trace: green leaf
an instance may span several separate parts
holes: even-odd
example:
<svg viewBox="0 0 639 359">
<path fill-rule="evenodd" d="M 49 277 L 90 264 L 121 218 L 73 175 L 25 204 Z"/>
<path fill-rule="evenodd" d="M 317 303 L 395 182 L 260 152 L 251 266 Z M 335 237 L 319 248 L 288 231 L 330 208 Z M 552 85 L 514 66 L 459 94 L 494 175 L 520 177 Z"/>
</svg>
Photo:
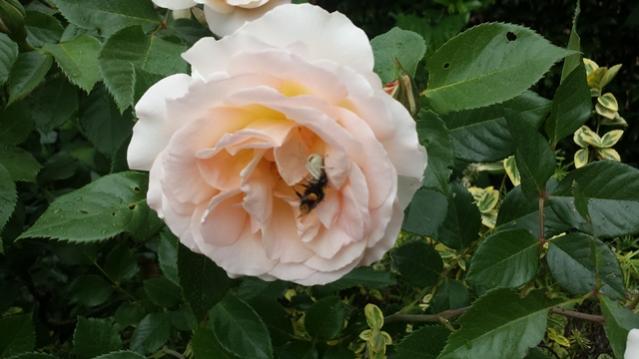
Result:
<svg viewBox="0 0 639 359">
<path fill-rule="evenodd" d="M 137 259 L 136 255 L 127 242 L 123 241 L 114 246 L 112 250 L 107 254 L 103 268 L 112 280 L 118 282 L 132 278 L 139 270 Z"/>
<path fill-rule="evenodd" d="M 36 128 L 42 132 L 47 133 L 61 126 L 66 122 L 77 116 L 78 106 L 78 93 L 77 88 L 72 85 L 63 77 L 59 77 L 47 81 L 39 88 L 32 93 L 25 101 L 28 105 L 30 110 L 29 112 L 34 121 Z"/>
<path fill-rule="evenodd" d="M 34 127 L 32 119 L 32 115 L 26 105 L 22 102 L 18 102 L 4 109 L 0 109 L 0 143 L 7 145 L 17 145 L 23 142 L 27 139 Z"/>
<path fill-rule="evenodd" d="M 114 154 L 117 149 L 132 135 L 133 122 L 129 114 L 121 114 L 113 100 L 109 95 L 104 87 L 98 86 L 86 99 L 81 108 L 79 122 L 81 130 L 98 151 L 110 157 Z"/>
<path fill-rule="evenodd" d="M 111 296 L 113 292 L 113 289 L 109 283 L 99 275 L 84 275 L 76 278 L 71 284 L 69 290 L 72 302 L 78 303 L 88 307 L 94 307 L 105 303 Z"/>
<path fill-rule="evenodd" d="M 34 349 L 36 336 L 31 314 L 22 314 L 18 315 L 10 316 L 0 318 L 0 357 L 6 358 L 18 354 L 31 351 Z"/>
<path fill-rule="evenodd" d="M 522 229 L 513 229 L 495 233 L 483 240 L 472 258 L 469 271 L 466 279 L 482 292 L 498 287 L 515 288 L 524 284 L 534 278 L 537 272 L 540 252 L 538 240 L 527 231 Z"/>
<path fill-rule="evenodd" d="M 414 78 L 419 63 L 426 52 L 426 46 L 423 38 L 418 34 L 414 32 L 405 30 L 395 27 L 386 33 L 373 38 L 371 42 L 375 59 L 375 71 L 384 83 L 390 82 L 399 78 L 401 74 L 405 73 Z"/>
<path fill-rule="evenodd" d="M 11 217 L 17 202 L 17 193 L 15 184 L 9 172 L 0 163 L 0 232 L 1 234 L 5 225 Z"/>
<path fill-rule="evenodd" d="M 546 259 L 551 273 L 557 282 L 570 293 L 577 295 L 588 293 L 601 285 L 600 291 L 605 294 L 614 298 L 622 298 L 625 294 L 625 287 L 623 281 L 623 276 L 615 255 L 606 244 L 595 238 L 581 233 L 571 233 L 551 241 Z"/>
<path fill-rule="evenodd" d="M 417 117 L 417 130 L 420 142 L 427 149 L 428 155 L 428 166 L 425 173 L 424 186 L 437 189 L 441 192 L 447 193 L 448 189 L 448 180 L 452 172 L 451 167 L 453 166 L 454 154 L 450 138 L 447 127 L 439 116 L 431 111 L 421 110 Z"/>
<path fill-rule="evenodd" d="M 210 322 L 210 326 L 222 347 L 226 350 L 242 358 L 268 359 L 273 358 L 273 350 L 269 333 L 267 327 L 255 311 L 246 303 L 240 299 L 230 294 L 212 308 L 209 314 Z"/>
<path fill-rule="evenodd" d="M 438 50 L 429 60 L 428 66 L 429 74 L 429 82 L 424 94 L 432 107 L 437 111 L 442 113 L 482 107 L 505 101 L 518 96 L 540 79 L 540 77 L 557 61 L 573 52 L 555 46 L 530 29 L 516 25 L 500 23 L 487 23 L 474 27 L 451 39 Z"/>
<path fill-rule="evenodd" d="M 537 132 L 535 128 L 519 120 L 509 117 L 508 122 L 512 137 L 516 143 L 515 159 L 521 178 L 521 184 L 523 192 L 530 197 L 537 197 L 545 192 L 548 179 L 554 174 L 556 164 L 554 154 L 546 140 Z"/>
<path fill-rule="evenodd" d="M 175 73 L 186 72 L 187 68 L 186 64 L 179 55 L 186 50 L 184 46 L 166 41 L 156 36 L 146 36 L 139 26 L 125 28 L 116 33 L 107 40 L 102 49 L 99 56 L 100 69 L 106 86 L 114 98 L 121 112 L 133 104 L 136 86 L 137 68 L 152 74 L 167 76 Z"/>
<path fill-rule="evenodd" d="M 125 27 L 135 25 L 159 25 L 159 20 L 158 15 L 155 11 L 151 2 L 143 0 L 111 0 L 107 1 L 99 0 L 52 0 L 66 19 L 71 23 L 85 29 L 98 30 L 102 35 L 106 37 Z"/>
<path fill-rule="evenodd" d="M 169 315 L 166 313 L 150 313 L 143 318 L 138 325 L 133 333 L 131 340 L 130 347 L 132 350 L 142 354 L 154 352 L 163 346 L 167 341 L 169 339 L 171 326 Z"/>
<path fill-rule="evenodd" d="M 527 91 L 509 101 L 483 108 L 451 113 L 443 116 L 445 122 L 451 136 L 455 157 L 469 162 L 490 162 L 500 160 L 514 153 L 515 146 L 513 142 L 513 138 L 508 128 L 506 114 L 535 127 L 539 126 L 547 114 L 550 108 L 550 101 L 531 91 Z"/>
<path fill-rule="evenodd" d="M 448 208 L 445 221 L 440 228 L 438 234 L 437 239 L 448 246 L 459 250 L 464 248 L 477 239 L 481 223 L 481 215 L 476 205 L 474 204 L 472 195 L 468 191 L 462 184 L 456 182 L 451 185 L 451 193 L 448 199 Z"/>
<path fill-rule="evenodd" d="M 101 46 L 100 42 L 96 38 L 86 35 L 82 35 L 69 41 L 56 44 L 46 44 L 43 48 L 43 50 L 53 55 L 58 65 L 66 75 L 69 81 L 81 88 L 88 93 L 100 79 L 98 56 Z"/>
<path fill-rule="evenodd" d="M 461 328 L 450 336 L 446 346 L 438 358 L 443 359 L 461 358 L 474 359 L 478 358 L 507 359 L 524 357 L 529 348 L 536 346 L 543 339 L 546 329 L 548 309 L 560 303 L 545 298 L 542 291 L 536 291 L 521 299 L 515 291 L 504 289 L 498 289 L 488 293 L 474 302 L 472 306 L 460 319 Z"/>
<path fill-rule="evenodd" d="M 31 228 L 22 234 L 19 238 L 50 238 L 79 243 L 85 243 L 98 241 L 110 238 L 123 232 L 134 233 L 147 225 L 149 210 L 145 200 L 147 178 L 145 174 L 133 172 L 123 172 L 100 178 L 82 188 L 57 198 Z"/>
<path fill-rule="evenodd" d="M 34 51 L 28 52 L 20 53 L 12 69 L 7 82 L 9 97 L 8 105 L 26 96 L 30 93 L 43 81 L 53 62 L 51 56 Z"/>
<path fill-rule="evenodd" d="M 197 328 L 191 340 L 191 344 L 195 359 L 233 359 L 234 356 L 225 351 L 221 346 L 212 331 L 206 328 Z"/>
<path fill-rule="evenodd" d="M 145 357 L 138 354 L 134 352 L 128 351 L 117 351 L 119 352 L 114 352 L 102 355 L 95 358 L 93 359 L 144 359 Z"/>
<path fill-rule="evenodd" d="M 616 358 L 623 358 L 626 347 L 628 332 L 632 329 L 639 328 L 639 315 L 621 305 L 617 302 L 605 296 L 600 296 L 601 311 L 605 318 L 604 327 L 605 332 L 611 347 L 614 353 Z"/>
<path fill-rule="evenodd" d="M 33 352 L 29 353 L 24 353 L 13 356 L 12 356 L 8 359 L 56 359 L 58 358 L 54 356 L 49 354 L 44 353 Z"/>
<path fill-rule="evenodd" d="M 431 305 L 431 310 L 434 312 L 440 312 L 445 310 L 461 308 L 469 305 L 470 301 L 470 297 L 469 290 L 459 281 L 446 278 L 441 285 L 437 287 L 437 291 L 433 297 Z"/>
<path fill-rule="evenodd" d="M 39 11 L 27 11 L 25 19 L 25 27 L 27 31 L 27 42 L 31 47 L 40 48 L 49 43 L 53 44 L 59 42 L 60 39 L 64 31 L 63 27 L 57 19 L 51 15 L 45 14 Z"/>
<path fill-rule="evenodd" d="M 421 188 L 415 194 L 407 210 L 403 226 L 403 230 L 421 235 L 430 236 L 436 236 L 441 225 L 444 221 L 446 217 L 448 202 L 447 196 L 436 190 L 427 188 Z"/>
<path fill-rule="evenodd" d="M 441 326 L 424 326 L 407 335 L 401 342 L 396 345 L 395 359 L 412 359 L 416 358 L 429 359 L 435 359 L 445 346 L 449 334 L 449 330 Z"/>
<path fill-rule="evenodd" d="M 76 356 L 82 359 L 87 358 L 93 358 L 99 355 L 111 352 L 120 349 L 122 345 L 122 341 L 117 330 L 109 320 L 79 317 L 73 337 L 73 351 Z"/>
<path fill-rule="evenodd" d="M 437 283 L 443 268 L 443 262 L 438 252 L 431 246 L 426 243 L 422 240 L 414 240 L 394 249 L 391 253 L 393 266 L 401 275 L 406 280 L 415 287 L 425 287 L 432 286 Z"/>
<path fill-rule="evenodd" d="M 589 88 L 586 79 L 585 68 L 583 64 L 579 64 L 565 79 L 558 88 L 553 99 L 551 113 L 545 125 L 545 130 L 554 146 L 562 139 L 571 134 L 581 126 L 590 118 L 592 109 L 592 102 Z"/>
<path fill-rule="evenodd" d="M 343 277 L 336 281 L 322 286 L 318 286 L 314 287 L 314 290 L 321 294 L 330 293 L 358 286 L 361 286 L 370 289 L 381 289 L 390 286 L 395 285 L 396 281 L 390 272 L 378 271 L 370 267 L 359 267 L 350 272 Z"/>
<path fill-rule="evenodd" d="M 0 165 L 3 165 L 10 174 L 14 181 L 35 182 L 37 174 L 42 167 L 30 153 L 18 147 L 7 147 L 0 145 Z"/>
<path fill-rule="evenodd" d="M 564 63 L 562 69 L 561 78 L 561 82 L 563 82 L 573 70 L 582 64 L 582 60 L 580 38 L 577 32 L 577 24 L 579 16 L 581 11 L 580 6 L 580 2 L 581 1 L 577 0 L 573 18 L 572 26 L 567 47 L 567 49 L 575 51 L 576 53 L 568 56 L 564 59 Z"/>
<path fill-rule="evenodd" d="M 12 68 L 18 56 L 18 47 L 16 43 L 11 40 L 8 36 L 3 33 L 0 33 L 0 86 L 4 85 L 8 78 Z"/>
<path fill-rule="evenodd" d="M 523 359 L 552 359 L 544 353 L 541 349 L 537 348 L 531 348 L 528 353 L 526 357 Z M 603 359 L 605 358 L 601 358 L 599 359 Z"/>
<path fill-rule="evenodd" d="M 181 301 L 182 297 L 180 287 L 171 281 L 163 277 L 157 277 L 144 281 L 144 291 L 152 302 L 158 306 L 170 308 L 178 305 Z"/>
<path fill-rule="evenodd" d="M 190 304 L 197 318 L 201 320 L 211 308 L 223 298 L 231 286 L 232 283 L 226 274 L 224 270 L 219 267 L 210 259 L 203 255 L 195 253 L 181 245 L 178 251 L 178 271 L 181 285 L 185 297 Z"/>
<path fill-rule="evenodd" d="M 311 342 L 303 341 L 291 341 L 280 347 L 276 351 L 276 357 L 279 359 L 319 359 L 319 355 L 315 344 Z M 330 359 L 331 357 L 327 356 L 326 351 L 322 357 L 324 359 Z M 348 358 L 350 359 L 350 355 Z"/>
<path fill-rule="evenodd" d="M 114 317 L 117 323 L 123 328 L 137 324 L 144 317 L 146 313 L 144 309 L 141 304 L 137 303 L 123 303 L 116 311 Z"/>
<path fill-rule="evenodd" d="M 164 276 L 175 283 L 179 283 L 178 270 L 178 254 L 179 242 L 176 237 L 171 234 L 168 230 L 160 232 L 159 243 L 157 253 L 159 266 Z"/>
<path fill-rule="evenodd" d="M 564 178 L 552 195 L 555 199 L 566 201 L 572 204 L 572 189 L 574 181 L 579 184 L 582 195 L 588 198 L 588 211 L 591 217 L 594 234 L 598 237 L 614 237 L 639 233 L 639 217 L 635 214 L 639 212 L 639 170 L 633 167 L 613 161 L 598 161 L 571 173 Z M 579 227 L 581 223 L 571 223 L 574 227 Z"/>
<path fill-rule="evenodd" d="M 337 337 L 344 327 L 344 323 L 347 318 L 347 306 L 336 296 L 330 296 L 321 299 L 312 305 L 310 309 L 306 313 L 304 320 L 305 328 L 312 337 L 319 338 L 323 340 L 328 340 Z"/>
</svg>

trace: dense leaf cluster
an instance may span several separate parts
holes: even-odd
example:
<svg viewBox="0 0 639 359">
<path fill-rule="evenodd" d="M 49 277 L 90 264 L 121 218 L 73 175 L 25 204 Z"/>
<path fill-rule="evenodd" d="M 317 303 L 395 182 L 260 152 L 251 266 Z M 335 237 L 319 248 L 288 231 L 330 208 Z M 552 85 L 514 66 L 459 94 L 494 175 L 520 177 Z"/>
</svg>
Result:
<svg viewBox="0 0 639 359">
<path fill-rule="evenodd" d="M 195 19 L 172 19 L 170 12 L 154 8 L 150 0 L 2 0 L 0 10 L 0 357 L 133 359 L 146 357 L 207 358 L 482 358 L 623 357 L 628 329 L 639 327 L 636 254 L 639 229 L 639 172 L 623 140 L 619 151 L 622 161 L 596 160 L 578 169 L 571 160 L 578 147 L 571 142 L 582 126 L 599 124 L 591 84 L 580 51 L 604 64 L 616 61 L 602 44 L 607 41 L 586 14 L 570 32 L 572 11 L 559 21 L 564 32 L 555 33 L 541 16 L 537 33 L 529 27 L 499 22 L 470 26 L 484 19 L 519 20 L 518 1 L 507 1 L 493 13 L 486 1 L 395 1 L 379 6 L 363 6 L 361 1 L 316 1 L 327 8 L 342 10 L 368 31 L 376 58 L 375 70 L 385 83 L 396 83 L 398 98 L 415 113 L 420 140 L 428 150 L 429 162 L 423 185 L 407 210 L 402 234 L 388 256 L 371 267 L 359 268 L 332 284 L 307 288 L 280 281 L 267 282 L 252 278 L 231 279 L 210 260 L 183 247 L 145 203 L 147 174 L 127 170 L 126 151 L 135 118 L 131 107 L 148 87 L 164 76 L 189 70 L 178 55 L 209 31 Z M 621 99 L 619 107 L 630 127 L 624 136 L 636 139 L 636 88 L 630 88 L 623 69 L 611 86 Z M 630 15 L 622 26 L 637 26 L 637 10 L 615 3 Z M 582 2 L 582 13 L 591 15 L 593 3 Z"/>
</svg>

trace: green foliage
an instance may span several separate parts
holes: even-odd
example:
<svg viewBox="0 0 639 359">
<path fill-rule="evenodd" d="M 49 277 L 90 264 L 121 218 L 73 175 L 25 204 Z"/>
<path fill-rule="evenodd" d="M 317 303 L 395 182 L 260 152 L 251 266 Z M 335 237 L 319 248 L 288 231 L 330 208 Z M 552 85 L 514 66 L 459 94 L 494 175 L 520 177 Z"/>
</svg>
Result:
<svg viewBox="0 0 639 359">
<path fill-rule="evenodd" d="M 572 53 L 551 44 L 545 39 L 531 30 L 517 25 L 494 23 L 476 26 L 451 39 L 434 53 L 429 61 L 429 79 L 428 86 L 424 93 L 430 105 L 439 112 L 449 112 L 476 108 L 490 105 L 508 100 L 522 93 L 541 78 L 553 63 Z"/>
<path fill-rule="evenodd" d="M 553 276 L 561 286 L 571 293 L 576 294 L 583 294 L 596 289 L 614 298 L 621 298 L 625 292 L 621 271 L 617 260 L 609 247 L 599 240 L 584 234 L 569 234 L 551 241 L 547 259 L 549 268 Z"/>
<path fill-rule="evenodd" d="M 29 52 L 20 53 L 16 61 L 11 70 L 7 83 L 9 98 L 8 105 L 26 96 L 34 90 L 44 79 L 52 64 L 52 58 L 46 54 L 42 54 L 38 52 L 33 51 Z"/>
<path fill-rule="evenodd" d="M 30 351 L 34 349 L 36 337 L 31 314 L 21 314 L 19 315 L 8 316 L 0 319 L 0 355 L 3 357 L 10 357 L 14 355 Z"/>
<path fill-rule="evenodd" d="M 581 0 L 571 21 L 574 0 L 534 4 L 508 0 L 487 8 L 489 0 L 388 1 L 371 6 L 363 0 L 323 0 L 316 2 L 328 10 L 340 9 L 372 38 L 376 73 L 383 83 L 401 79 L 398 99 L 413 113 L 420 143 L 428 150 L 428 163 L 423 182 L 405 212 L 401 235 L 382 261 L 352 270 L 336 282 L 310 287 L 249 277 L 232 278 L 196 248 L 185 248 L 146 204 L 148 175 L 128 170 L 127 149 L 135 120 L 134 104 L 148 88 L 163 77 L 189 71 L 180 54 L 210 32 L 194 8 L 190 19 L 174 19 L 171 11 L 154 6 L 152 0 L 1 0 L 0 11 L 0 357 L 27 359 L 70 358 L 127 359 L 175 357 L 200 358 L 485 358 L 623 357 L 628 330 L 639 327 L 636 305 L 638 298 L 639 171 L 636 167 L 637 101 L 633 46 L 639 7 L 617 0 L 603 6 L 592 0 Z M 565 8 L 564 16 L 547 16 L 549 6 Z M 502 22 L 522 22 L 531 23 L 531 28 Z M 568 44 L 565 50 L 552 44 Z M 563 58 L 563 66 L 551 66 Z"/>
<path fill-rule="evenodd" d="M 347 318 L 347 308 L 338 297 L 330 296 L 322 299 L 315 303 L 307 312 L 304 321 L 305 328 L 311 336 L 321 339 L 326 340 L 334 338 L 340 333 L 344 326 L 344 323 Z"/>
<path fill-rule="evenodd" d="M 129 172 L 106 176 L 76 191 L 60 197 L 53 202 L 47 210 L 30 229 L 22 234 L 20 238 L 50 238 L 79 243 L 86 243 L 108 239 L 123 232 L 136 233 L 148 225 L 151 214 L 145 201 L 146 185 L 147 176 L 140 173 Z"/>
<path fill-rule="evenodd" d="M 87 92 L 90 92 L 93 87 L 100 79 L 97 57 L 101 46 L 100 42 L 96 38 L 86 35 L 82 35 L 71 40 L 57 44 L 47 44 L 42 48 L 54 57 L 58 65 L 63 71 L 71 82 Z"/>
<path fill-rule="evenodd" d="M 79 317 L 73 337 L 74 353 L 78 358 L 91 358 L 120 349 L 122 345 L 121 339 L 116 327 L 113 324 L 106 320 Z"/>
<path fill-rule="evenodd" d="M 138 77 L 143 78 L 146 73 L 163 76 L 186 71 L 186 63 L 178 56 L 187 49 L 182 45 L 166 41 L 156 36 L 147 37 L 140 26 L 125 28 L 112 35 L 105 43 L 99 55 L 99 66 L 106 86 L 114 98 L 121 112 L 133 104 Z"/>
<path fill-rule="evenodd" d="M 18 54 L 18 47 L 16 43 L 11 40 L 8 36 L 4 34 L 0 34 L 0 86 L 5 84 L 4 83 L 8 80 L 11 69 L 17 58 Z"/>
<path fill-rule="evenodd" d="M 184 246 L 180 246 L 178 253 L 178 258 L 177 262 L 180 284 L 184 292 L 184 296 L 190 304 L 197 317 L 201 319 L 206 315 L 207 311 L 222 299 L 232 284 L 225 272 L 206 257 L 191 251 Z"/>
<path fill-rule="evenodd" d="M 538 268 L 539 246 L 538 240 L 525 230 L 519 229 L 501 231 L 488 237 L 482 242 L 472 258 L 467 280 L 475 285 L 481 292 L 499 287 L 516 288 L 530 281 L 537 273 Z"/>
<path fill-rule="evenodd" d="M 469 311 L 460 318 L 461 329 L 451 335 L 446 346 L 438 358 L 444 359 L 451 358 L 517 358 L 522 358 L 530 347 L 536 346 L 543 338 L 546 326 L 548 310 L 560 302 L 545 298 L 543 292 L 534 292 L 523 298 L 511 290 L 500 289 L 488 293 L 477 300 Z M 496 312 L 494 308 L 500 308 Z M 501 348 L 497 352 L 495 348 Z"/>
<path fill-rule="evenodd" d="M 127 26 L 138 25 L 157 25 L 159 22 L 159 17 L 153 9 L 152 3 L 142 0 L 112 0 L 107 2 L 99 0 L 52 0 L 66 19 L 71 23 L 81 28 L 92 30 L 96 30 L 104 36 L 108 36 Z"/>
<path fill-rule="evenodd" d="M 209 313 L 211 320 L 210 325 L 212 330 L 222 347 L 229 352 L 241 357 L 261 359 L 268 358 L 273 358 L 273 350 L 268 329 L 257 313 L 245 302 L 233 295 L 226 295 L 224 299 L 214 306 Z"/>
<path fill-rule="evenodd" d="M 436 250 L 422 241 L 412 241 L 394 249 L 391 254 L 393 265 L 405 280 L 411 284 L 418 287 L 424 287 L 431 286 L 437 283 L 441 272 L 443 268 L 443 264 L 439 254 Z"/>
<path fill-rule="evenodd" d="M 381 78 L 384 83 L 390 82 L 398 79 L 401 74 L 407 74 L 414 77 L 419 63 L 426 53 L 426 46 L 423 39 L 419 34 L 393 27 L 390 31 L 371 40 L 371 44 L 375 57 L 375 71 Z"/>
</svg>

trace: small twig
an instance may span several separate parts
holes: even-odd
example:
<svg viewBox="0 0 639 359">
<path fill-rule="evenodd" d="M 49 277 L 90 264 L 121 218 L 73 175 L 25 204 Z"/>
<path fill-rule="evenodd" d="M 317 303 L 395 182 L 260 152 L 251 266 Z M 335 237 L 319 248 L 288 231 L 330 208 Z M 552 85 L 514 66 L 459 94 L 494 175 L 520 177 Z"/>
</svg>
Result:
<svg viewBox="0 0 639 359">
<path fill-rule="evenodd" d="M 162 352 L 163 351 L 166 354 L 174 357 L 180 359 L 185 359 L 185 357 L 181 354 L 173 350 L 167 348 L 163 348 Z"/>
<path fill-rule="evenodd" d="M 556 307 L 551 309 L 553 313 L 562 315 L 568 317 L 585 320 L 595 322 L 601 324 L 605 322 L 605 318 L 601 315 L 590 314 Z"/>
<path fill-rule="evenodd" d="M 545 236 L 544 212 L 545 206 L 545 200 L 546 194 L 543 190 L 539 195 L 538 206 L 539 204 L 539 232 L 538 237 L 540 245 L 542 246 L 546 243 Z"/>
<path fill-rule="evenodd" d="M 462 308 L 445 310 L 439 313 L 433 314 L 401 314 L 397 313 L 386 317 L 385 320 L 386 323 L 397 322 L 437 322 L 442 323 L 458 316 L 467 311 L 471 307 L 464 307 Z M 590 321 L 602 324 L 606 320 L 602 315 L 598 315 L 586 313 L 565 309 L 559 307 L 555 307 L 550 310 L 556 314 L 562 315 L 568 317 Z"/>
</svg>

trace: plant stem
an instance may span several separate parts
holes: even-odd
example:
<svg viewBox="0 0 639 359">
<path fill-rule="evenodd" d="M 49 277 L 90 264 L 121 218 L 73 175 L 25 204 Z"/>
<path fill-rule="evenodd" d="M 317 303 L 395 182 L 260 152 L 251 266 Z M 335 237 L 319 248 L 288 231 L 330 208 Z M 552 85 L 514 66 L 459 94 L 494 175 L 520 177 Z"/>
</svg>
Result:
<svg viewBox="0 0 639 359">
<path fill-rule="evenodd" d="M 551 309 L 553 313 L 562 315 L 568 317 L 585 320 L 595 322 L 600 324 L 604 323 L 605 319 L 602 315 L 598 315 L 586 313 L 556 307 Z"/>
<path fill-rule="evenodd" d="M 539 195 L 538 205 L 539 215 L 539 232 L 538 237 L 540 245 L 541 246 L 542 246 L 546 243 L 545 236 L 544 211 L 545 205 L 545 200 L 546 194 L 543 190 Z"/>
<path fill-rule="evenodd" d="M 439 313 L 433 314 L 402 314 L 398 313 L 388 316 L 384 319 L 385 323 L 398 322 L 441 322 L 450 320 L 466 312 L 471 307 L 464 307 L 462 308 L 445 310 Z M 598 315 L 586 313 L 565 309 L 559 307 L 555 307 L 550 310 L 556 314 L 562 315 L 568 317 L 590 321 L 602 324 L 605 320 L 602 315 Z"/>
</svg>

